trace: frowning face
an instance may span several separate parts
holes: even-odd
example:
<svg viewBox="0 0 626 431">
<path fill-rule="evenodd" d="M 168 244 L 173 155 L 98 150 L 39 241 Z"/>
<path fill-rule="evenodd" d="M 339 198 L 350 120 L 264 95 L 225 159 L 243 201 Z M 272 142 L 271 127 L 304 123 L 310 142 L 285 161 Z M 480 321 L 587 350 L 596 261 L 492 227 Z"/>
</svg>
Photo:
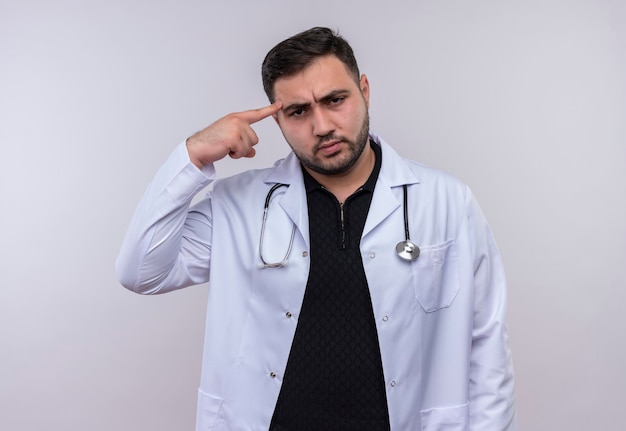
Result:
<svg viewBox="0 0 626 431">
<path fill-rule="evenodd" d="M 326 175 L 348 174 L 358 167 L 368 138 L 369 126 L 368 110 L 369 100 L 369 84 L 365 75 L 361 77 L 358 84 L 342 62 L 336 56 L 330 55 L 318 59 L 298 74 L 276 80 L 274 87 L 275 99 L 282 101 L 283 108 L 275 117 L 285 138 L 305 168 L 317 174 Z"/>
</svg>

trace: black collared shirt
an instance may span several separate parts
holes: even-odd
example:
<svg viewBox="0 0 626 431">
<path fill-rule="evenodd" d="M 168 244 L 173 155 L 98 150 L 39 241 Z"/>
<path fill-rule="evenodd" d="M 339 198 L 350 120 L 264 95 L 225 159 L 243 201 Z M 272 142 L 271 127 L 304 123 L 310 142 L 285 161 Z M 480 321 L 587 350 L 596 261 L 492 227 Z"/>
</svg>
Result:
<svg viewBox="0 0 626 431">
<path fill-rule="evenodd" d="M 365 184 L 342 203 L 303 169 L 308 207 L 311 247 L 310 251 L 311 265 L 302 307 L 283 382 L 270 429 L 277 431 L 335 430 L 348 431 L 354 430 L 389 431 L 388 412 L 379 343 L 366 276 L 364 270 L 359 245 L 381 165 L 382 154 L 378 144 L 370 143 L 376 157 L 374 169 Z"/>
</svg>

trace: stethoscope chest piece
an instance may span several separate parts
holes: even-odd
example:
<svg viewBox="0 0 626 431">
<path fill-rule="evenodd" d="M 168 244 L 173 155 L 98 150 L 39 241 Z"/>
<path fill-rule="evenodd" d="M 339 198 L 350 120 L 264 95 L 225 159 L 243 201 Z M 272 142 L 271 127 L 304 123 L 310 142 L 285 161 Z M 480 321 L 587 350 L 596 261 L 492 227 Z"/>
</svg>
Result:
<svg viewBox="0 0 626 431">
<path fill-rule="evenodd" d="M 410 241 L 406 240 L 399 242 L 396 246 L 396 251 L 399 257 L 406 260 L 414 260 L 418 258 L 420 254 L 420 250 L 418 246 Z"/>
<path fill-rule="evenodd" d="M 404 200 L 403 204 L 404 208 L 404 217 L 405 239 L 404 241 L 400 241 L 396 246 L 396 252 L 399 257 L 405 260 L 410 261 L 416 260 L 420 254 L 420 249 L 415 243 L 411 242 L 410 238 L 408 216 L 408 198 L 407 185 L 403 185 L 403 194 Z"/>
</svg>

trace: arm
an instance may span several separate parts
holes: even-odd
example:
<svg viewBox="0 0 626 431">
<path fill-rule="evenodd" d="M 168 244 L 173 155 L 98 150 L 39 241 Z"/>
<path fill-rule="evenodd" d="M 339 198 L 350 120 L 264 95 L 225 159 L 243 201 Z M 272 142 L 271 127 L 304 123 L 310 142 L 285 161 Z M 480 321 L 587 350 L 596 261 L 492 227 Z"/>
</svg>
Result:
<svg viewBox="0 0 626 431">
<path fill-rule="evenodd" d="M 215 176 L 213 166 L 209 165 L 201 171 L 190 162 L 185 145 L 181 144 L 177 147 L 168 160 L 160 169 L 146 191 L 138 206 L 127 231 L 116 264 L 116 271 L 121 284 L 130 290 L 143 294 L 161 293 L 208 281 L 208 263 L 210 258 L 211 226 L 210 199 L 200 202 L 196 211 L 190 212 L 190 204 L 196 193 L 209 184 Z"/>
<path fill-rule="evenodd" d="M 190 209 L 192 198 L 215 178 L 214 162 L 228 155 L 233 158 L 253 157 L 255 153 L 253 146 L 258 143 L 258 138 L 250 125 L 275 113 L 282 107 L 279 102 L 259 109 L 230 114 L 190 137 L 174 151 L 168 161 L 159 171 L 141 200 L 126 234 L 116 264 L 116 271 L 122 285 L 135 292 L 148 294 L 165 292 L 208 281 L 212 234 L 211 201 L 209 197 Z"/>
<path fill-rule="evenodd" d="M 469 224 L 470 234 L 473 243 L 475 294 L 474 324 L 472 338 L 472 350 L 470 362 L 470 430 L 475 431 L 515 431 L 514 383 L 512 361 L 509 345 L 506 321 L 506 283 L 502 260 L 484 216 L 473 196 L 468 191 Z"/>
</svg>

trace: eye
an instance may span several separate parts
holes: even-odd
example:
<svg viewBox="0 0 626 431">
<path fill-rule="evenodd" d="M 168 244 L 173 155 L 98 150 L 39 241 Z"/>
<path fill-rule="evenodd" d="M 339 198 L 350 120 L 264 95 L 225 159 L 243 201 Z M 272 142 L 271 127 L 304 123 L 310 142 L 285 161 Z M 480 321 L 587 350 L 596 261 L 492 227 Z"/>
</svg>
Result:
<svg viewBox="0 0 626 431">
<path fill-rule="evenodd" d="M 345 96 L 337 96 L 339 97 L 335 97 L 329 100 L 329 105 L 337 105 L 341 103 L 345 100 Z"/>
<path fill-rule="evenodd" d="M 308 111 L 306 107 L 293 107 L 292 109 L 288 109 L 286 112 L 286 116 L 289 118 L 298 119 L 304 117 L 307 113 Z"/>
</svg>

